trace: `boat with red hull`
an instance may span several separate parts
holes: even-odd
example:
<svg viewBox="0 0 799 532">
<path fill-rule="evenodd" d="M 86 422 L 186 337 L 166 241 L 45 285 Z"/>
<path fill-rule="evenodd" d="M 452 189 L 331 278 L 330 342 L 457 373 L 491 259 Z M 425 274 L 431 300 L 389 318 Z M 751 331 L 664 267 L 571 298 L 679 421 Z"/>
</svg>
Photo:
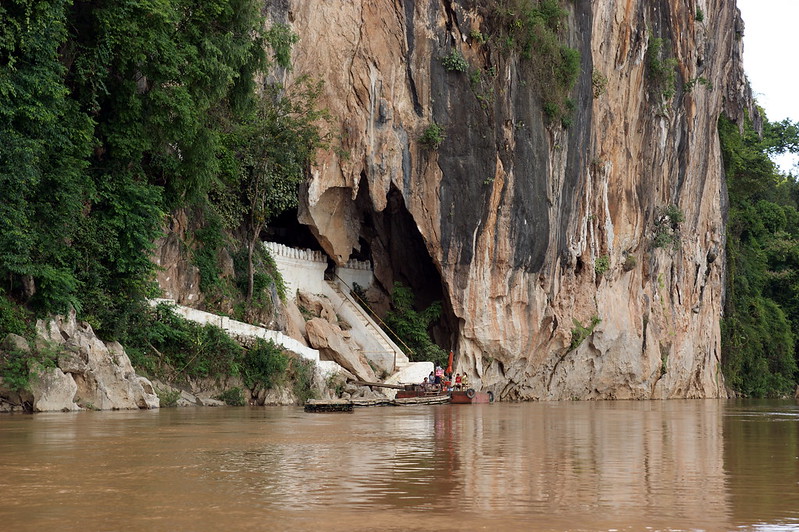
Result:
<svg viewBox="0 0 799 532">
<path fill-rule="evenodd" d="M 453 404 L 473 404 L 490 403 L 494 401 L 494 394 L 490 391 L 485 392 L 481 391 L 476 391 L 472 388 L 465 390 L 454 390 L 450 392 L 450 402 Z"/>
</svg>

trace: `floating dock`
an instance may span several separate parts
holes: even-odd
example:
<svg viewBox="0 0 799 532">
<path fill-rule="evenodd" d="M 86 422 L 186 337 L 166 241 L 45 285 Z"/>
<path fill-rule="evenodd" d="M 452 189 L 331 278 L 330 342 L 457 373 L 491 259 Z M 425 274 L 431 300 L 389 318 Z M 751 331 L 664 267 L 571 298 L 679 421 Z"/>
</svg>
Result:
<svg viewBox="0 0 799 532">
<path fill-rule="evenodd" d="M 312 399 L 307 401 L 304 408 L 306 412 L 324 413 L 329 412 L 352 412 L 353 407 L 392 406 L 403 406 L 424 405 L 445 404 L 450 402 L 450 396 L 446 394 L 431 396 L 392 399 L 386 398 L 377 398 L 373 399 L 359 398 L 348 400 L 339 399 L 323 400 Z"/>
</svg>

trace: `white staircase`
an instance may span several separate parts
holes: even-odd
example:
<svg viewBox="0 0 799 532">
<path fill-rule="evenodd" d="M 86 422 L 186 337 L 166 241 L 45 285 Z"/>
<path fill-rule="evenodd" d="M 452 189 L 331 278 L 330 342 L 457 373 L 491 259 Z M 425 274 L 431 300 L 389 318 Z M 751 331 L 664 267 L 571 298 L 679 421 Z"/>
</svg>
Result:
<svg viewBox="0 0 799 532">
<path fill-rule="evenodd" d="M 390 360 L 395 372 L 408 366 L 410 362 L 406 354 L 388 336 L 383 330 L 371 317 L 364 308 L 355 301 L 349 293 L 349 290 L 338 282 L 327 280 L 327 284 L 336 296 L 330 298 L 337 312 L 347 320 L 353 328 L 362 336 L 366 335 L 370 338 L 358 338 L 364 346 L 364 354 L 369 360 L 380 359 L 386 361 Z"/>
</svg>

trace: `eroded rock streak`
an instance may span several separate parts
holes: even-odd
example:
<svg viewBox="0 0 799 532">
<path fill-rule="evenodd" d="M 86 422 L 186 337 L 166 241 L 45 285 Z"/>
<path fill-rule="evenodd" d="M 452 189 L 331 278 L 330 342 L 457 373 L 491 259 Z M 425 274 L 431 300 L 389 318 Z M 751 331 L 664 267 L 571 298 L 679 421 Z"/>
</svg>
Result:
<svg viewBox="0 0 799 532">
<path fill-rule="evenodd" d="M 723 287 L 725 189 L 716 125 L 720 112 L 738 119 L 752 104 L 741 66 L 742 23 L 734 3 L 725 0 L 589 1 L 563 2 L 570 11 L 563 40 L 581 53 L 581 72 L 570 96 L 575 105 L 569 128 L 547 120 L 528 65 L 515 54 L 504 52 L 496 42 L 480 43 L 475 34 L 494 35 L 473 2 L 392 0 L 319 2 L 292 1 L 271 9 L 302 37 L 294 51 L 294 75 L 309 73 L 326 81 L 323 105 L 332 112 L 342 149 L 322 153 L 302 199 L 300 220 L 310 226 L 327 253 L 341 264 L 367 241 L 378 278 L 388 287 L 392 281 L 385 235 L 376 234 L 370 218 L 386 210 L 391 194 L 400 194 L 440 275 L 447 306 L 457 323 L 452 341 L 457 353 L 457 371 L 469 373 L 475 382 L 507 399 L 580 399 L 710 397 L 726 395 L 719 367 Z M 646 52 L 654 39 L 662 39 L 665 53 L 678 61 L 672 98 L 652 83 Z M 447 130 L 439 149 L 424 148 L 418 138 L 433 121 Z M 470 63 L 468 72 L 447 71 L 440 60 L 455 49 Z M 585 327 L 595 315 L 602 320 L 576 349 L 570 349 L 576 322 Z M 674 205 L 685 218 L 672 225 L 663 213 Z"/>
</svg>

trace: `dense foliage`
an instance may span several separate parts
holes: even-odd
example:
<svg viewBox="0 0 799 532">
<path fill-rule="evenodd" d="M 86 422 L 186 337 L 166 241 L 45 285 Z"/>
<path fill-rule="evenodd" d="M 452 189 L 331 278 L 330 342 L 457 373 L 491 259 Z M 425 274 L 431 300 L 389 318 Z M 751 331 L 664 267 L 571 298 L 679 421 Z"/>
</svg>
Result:
<svg viewBox="0 0 799 532">
<path fill-rule="evenodd" d="M 747 122 L 742 135 L 736 125 L 723 117 L 718 123 L 726 172 L 730 203 L 727 237 L 727 295 L 722 326 L 723 368 L 729 385 L 738 392 L 748 396 L 778 396 L 793 392 L 797 379 L 797 339 L 794 332 L 799 329 L 799 185 L 794 176 L 781 174 L 769 158 L 769 154 L 796 150 L 799 140 L 798 127 L 789 121 L 765 124 L 762 139 Z"/>
<path fill-rule="evenodd" d="M 285 384 L 291 384 L 297 397 L 303 402 L 313 394 L 311 387 L 312 370 L 305 361 L 285 353 L 275 342 L 260 339 L 249 349 L 243 348 L 218 327 L 190 322 L 175 314 L 168 305 L 161 304 L 140 314 L 135 331 L 130 334 L 127 350 L 135 367 L 149 376 L 177 384 L 197 379 L 209 379 L 222 380 L 228 376 L 239 377 L 248 390 L 251 397 L 257 397 L 262 390 Z M 229 404 L 239 404 L 234 398 L 241 393 L 232 388 L 221 396 Z"/>
<path fill-rule="evenodd" d="M 62 312 L 72 305 L 105 338 L 126 341 L 142 315 L 145 296 L 152 295 L 154 266 L 149 256 L 167 212 L 179 207 L 202 212 L 210 227 L 199 231 L 194 261 L 200 265 L 204 285 L 214 285 L 215 251 L 231 243 L 218 239 L 222 229 L 254 239 L 268 219 L 296 202 L 296 190 L 316 148 L 325 142 L 314 122 L 323 116 L 315 107 L 319 85 L 306 81 L 289 88 L 254 81 L 268 78 L 269 68 L 289 68 L 290 49 L 297 38 L 286 25 L 274 24 L 268 29 L 257 0 L 162 0 L 151 2 L 132 0 L 8 0 L 0 4 L 0 214 L 0 335 L 21 330 L 19 313 L 8 308 L 22 306 L 37 313 Z M 250 297 L 257 282 L 250 244 L 247 290 Z"/>
<path fill-rule="evenodd" d="M 389 332 L 398 336 L 401 341 L 413 351 L 407 354 L 412 361 L 431 361 L 438 365 L 445 367 L 447 362 L 447 353 L 432 341 L 429 332 L 430 326 L 440 318 L 442 309 L 440 301 L 436 301 L 421 311 L 416 310 L 414 303 L 414 295 L 411 289 L 399 282 L 394 282 L 391 304 L 392 309 L 386 315 L 385 322 L 389 328 Z"/>
</svg>

